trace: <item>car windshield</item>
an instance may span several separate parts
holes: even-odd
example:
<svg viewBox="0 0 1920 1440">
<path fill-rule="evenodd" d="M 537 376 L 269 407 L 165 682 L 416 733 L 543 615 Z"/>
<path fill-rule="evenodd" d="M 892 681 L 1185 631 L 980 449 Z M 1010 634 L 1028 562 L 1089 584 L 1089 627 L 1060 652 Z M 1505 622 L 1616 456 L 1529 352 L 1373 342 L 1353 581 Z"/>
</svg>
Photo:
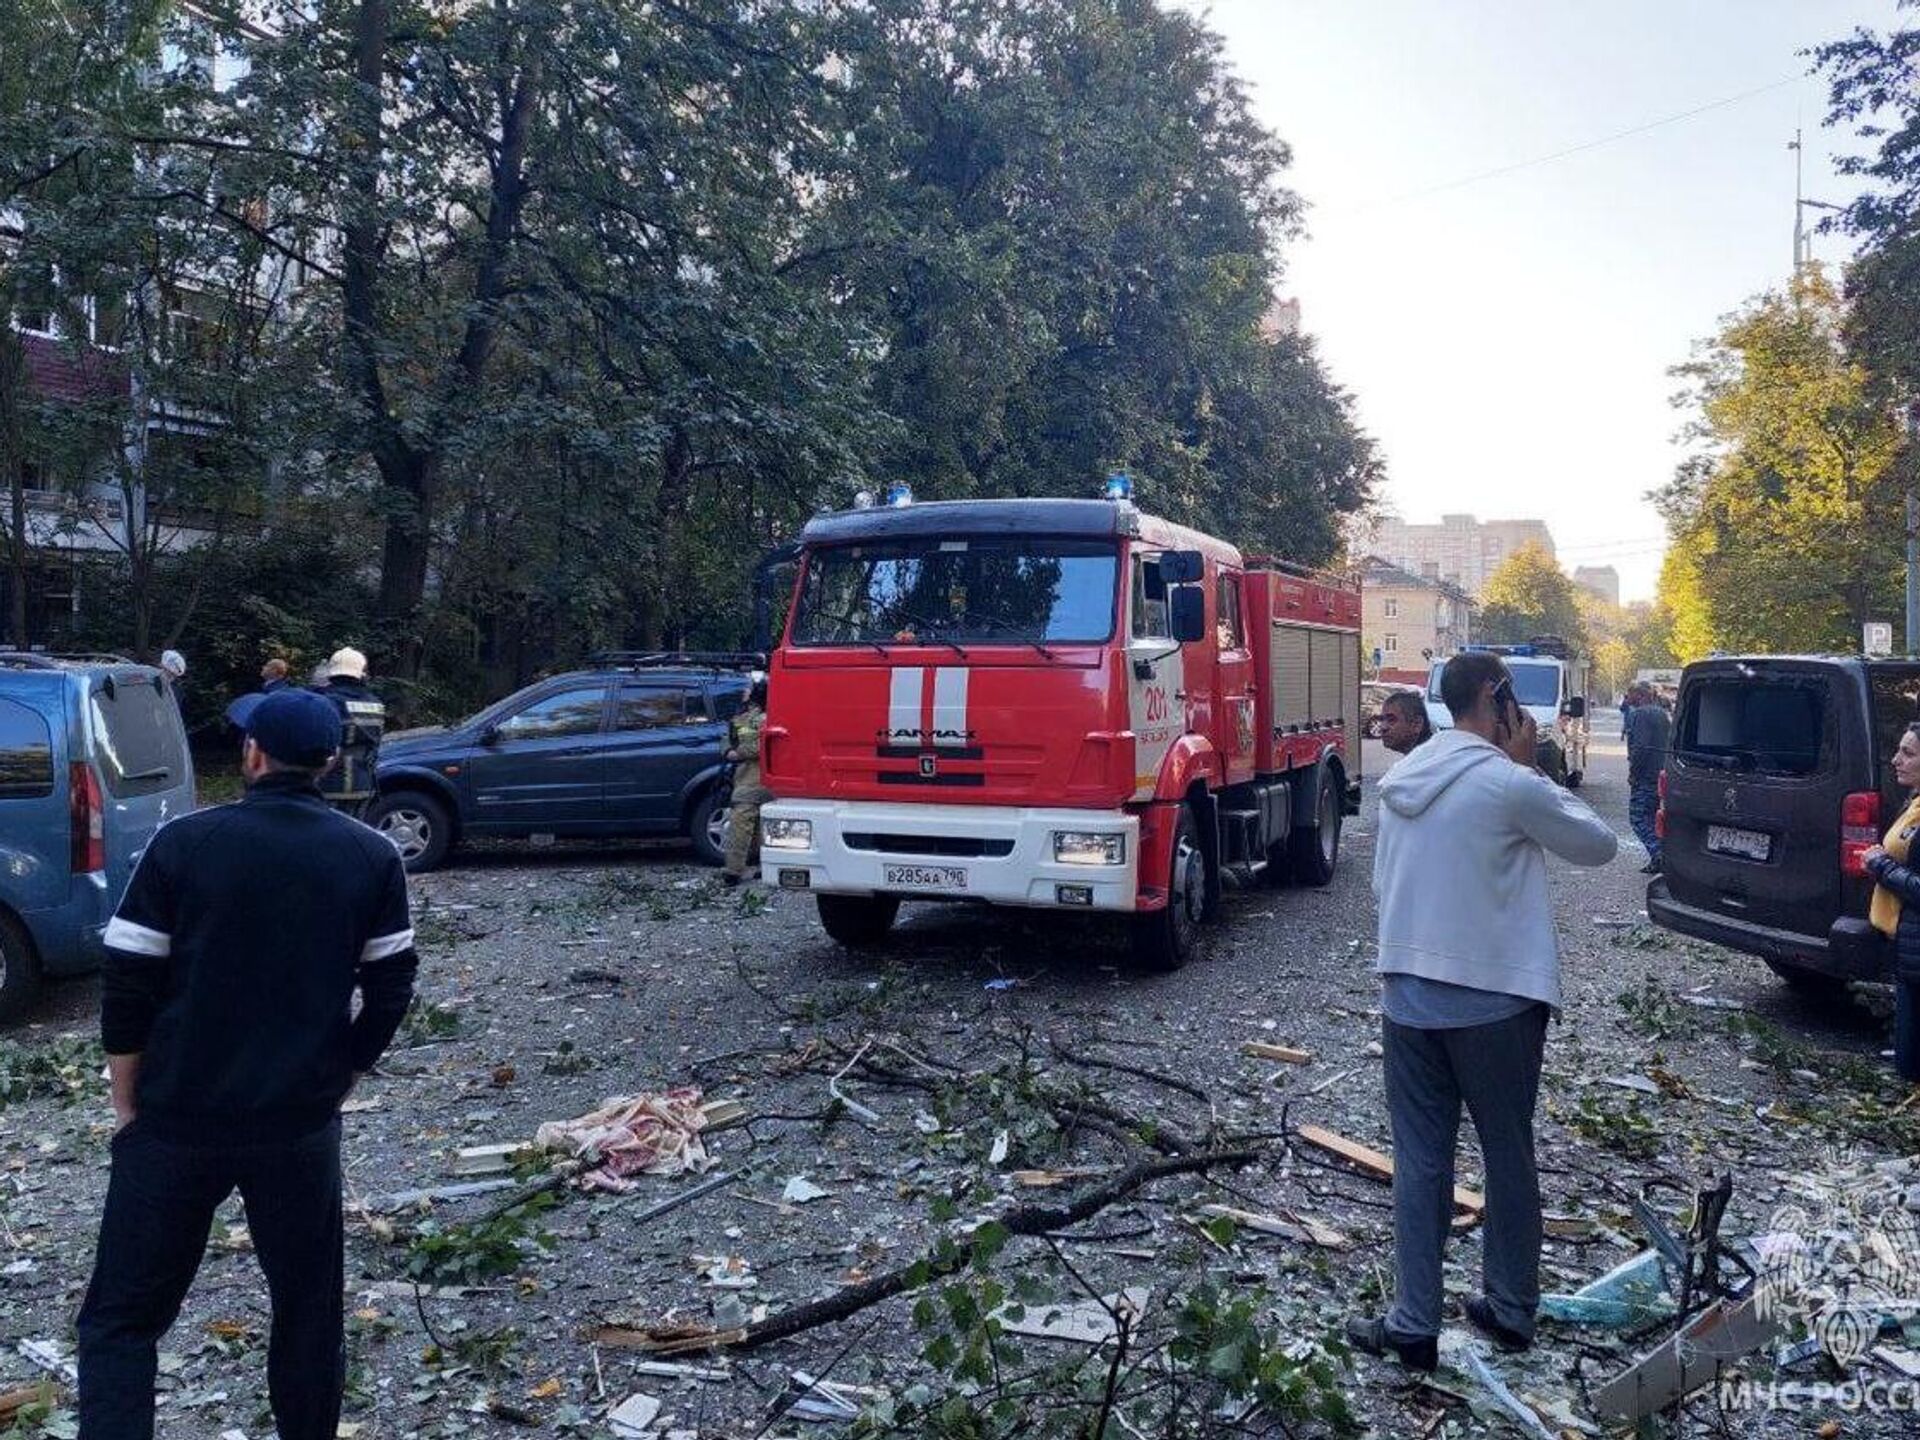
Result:
<svg viewBox="0 0 1920 1440">
<path fill-rule="evenodd" d="M 1508 658 L 1506 662 L 1513 679 L 1516 698 L 1523 706 L 1556 706 L 1559 701 L 1559 672 L 1557 666 Z M 1437 704 L 1442 700 L 1441 683 L 1444 662 L 1437 662 L 1431 667 L 1427 698 Z"/>
<path fill-rule="evenodd" d="M 1114 545 L 1105 542 L 1007 536 L 959 539 L 919 539 L 835 547 L 814 551 L 808 558 L 805 583 L 792 626 L 794 642 L 801 645 L 884 644 L 1101 643 L 1113 634 L 1119 556 Z"/>
<path fill-rule="evenodd" d="M 1559 701 L 1559 669 L 1556 665 L 1522 662 L 1509 659 L 1507 663 L 1513 678 L 1516 697 L 1523 706 L 1556 706 Z"/>
</svg>

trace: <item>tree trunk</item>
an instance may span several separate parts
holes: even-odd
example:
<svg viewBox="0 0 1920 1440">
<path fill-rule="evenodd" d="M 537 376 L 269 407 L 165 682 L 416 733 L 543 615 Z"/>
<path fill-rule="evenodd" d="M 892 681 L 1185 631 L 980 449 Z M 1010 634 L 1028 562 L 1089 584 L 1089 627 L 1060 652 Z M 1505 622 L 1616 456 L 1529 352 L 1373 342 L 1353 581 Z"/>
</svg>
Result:
<svg viewBox="0 0 1920 1440">
<path fill-rule="evenodd" d="M 8 523 L 8 561 L 10 582 L 9 631 L 11 647 L 22 651 L 29 647 L 27 592 L 30 552 L 25 493 L 25 439 L 22 412 L 27 380 L 24 348 L 12 326 L 11 300 L 0 296 L 0 470 L 7 478 L 10 507 Z"/>
</svg>

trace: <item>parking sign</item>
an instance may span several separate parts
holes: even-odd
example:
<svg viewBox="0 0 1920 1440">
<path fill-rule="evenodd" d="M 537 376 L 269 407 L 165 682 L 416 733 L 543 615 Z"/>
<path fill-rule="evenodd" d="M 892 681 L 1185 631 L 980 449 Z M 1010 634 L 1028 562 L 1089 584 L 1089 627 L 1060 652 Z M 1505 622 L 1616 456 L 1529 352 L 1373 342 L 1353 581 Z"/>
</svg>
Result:
<svg viewBox="0 0 1920 1440">
<path fill-rule="evenodd" d="M 1867 622 L 1863 627 L 1863 650 L 1866 655 L 1876 657 L 1888 656 L 1892 654 L 1892 625 L 1887 622 Z"/>
</svg>

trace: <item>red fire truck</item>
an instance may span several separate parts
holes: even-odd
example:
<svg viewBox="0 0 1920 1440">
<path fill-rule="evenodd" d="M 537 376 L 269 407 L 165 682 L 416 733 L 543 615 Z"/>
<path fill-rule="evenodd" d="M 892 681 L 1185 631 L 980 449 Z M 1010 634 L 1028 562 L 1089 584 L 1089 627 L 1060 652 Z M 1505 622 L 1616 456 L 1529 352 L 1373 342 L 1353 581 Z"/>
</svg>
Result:
<svg viewBox="0 0 1920 1440">
<path fill-rule="evenodd" d="M 889 930 L 903 900 L 923 899 L 1126 912 L 1142 962 L 1174 969 L 1192 954 L 1198 928 L 1217 907 L 1226 868 L 1324 886 L 1334 875 L 1342 816 L 1357 811 L 1360 756 L 1360 596 L 1357 587 L 1275 561 L 1244 558 L 1231 544 L 1140 512 L 1125 497 L 915 503 L 897 493 L 886 504 L 815 517 L 793 549 L 798 568 L 784 629 L 769 659 L 769 714 L 762 736 L 762 777 L 777 799 L 762 809 L 763 874 L 768 884 L 814 892 L 826 932 L 846 945 L 874 943 Z"/>
</svg>

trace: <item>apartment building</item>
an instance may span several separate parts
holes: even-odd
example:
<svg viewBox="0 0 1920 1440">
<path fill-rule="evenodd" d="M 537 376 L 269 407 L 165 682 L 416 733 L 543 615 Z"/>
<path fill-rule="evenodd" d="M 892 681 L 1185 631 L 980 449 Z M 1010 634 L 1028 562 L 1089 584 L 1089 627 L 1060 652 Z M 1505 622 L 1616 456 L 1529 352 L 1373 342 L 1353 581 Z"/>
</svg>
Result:
<svg viewBox="0 0 1920 1440">
<path fill-rule="evenodd" d="M 1378 652 L 1380 676 L 1387 679 L 1424 680 L 1429 657 L 1449 656 L 1471 642 L 1472 599 L 1464 589 L 1447 581 L 1421 576 L 1376 555 L 1369 555 L 1361 562 L 1363 649 L 1369 661 Z"/>
<path fill-rule="evenodd" d="M 1431 524 L 1416 524 L 1392 516 L 1377 523 L 1364 545 L 1368 552 L 1414 575 L 1451 584 L 1477 598 L 1488 577 L 1515 552 L 1529 544 L 1541 545 L 1551 557 L 1556 549 L 1546 522 L 1537 519 L 1479 520 L 1471 514 L 1450 514 Z"/>
<path fill-rule="evenodd" d="M 272 258 L 257 275 L 217 276 L 186 269 L 145 275 L 134 294 L 75 294 L 59 271 L 21 260 L 32 253 L 25 210 L 0 208 L 0 276 L 12 297 L 11 326 L 20 364 L 9 378 L 19 409 L 48 421 L 26 436 L 19 476 L 0 475 L 0 498 L 20 484 L 30 559 L 26 589 L 29 644 L 60 649 L 82 610 L 89 568 L 140 554 L 179 553 L 206 542 L 215 532 L 186 480 L 212 465 L 228 420 L 219 410 L 172 387 L 198 366 L 204 374 L 216 367 L 237 318 L 255 322 L 297 290 L 305 269 Z M 216 90 L 228 89 L 246 74 L 246 55 L 194 23 L 192 4 L 180 5 L 183 23 L 166 43 L 159 62 L 163 72 L 196 71 Z M 86 409 L 117 420 L 103 442 L 77 448 L 47 439 Z M 10 613 L 12 572 L 0 569 L 0 618 Z"/>
<path fill-rule="evenodd" d="M 1575 568 L 1571 575 L 1575 586 L 1614 606 L 1620 605 L 1620 578 L 1616 567 L 1609 565 L 1583 565 Z"/>
</svg>

